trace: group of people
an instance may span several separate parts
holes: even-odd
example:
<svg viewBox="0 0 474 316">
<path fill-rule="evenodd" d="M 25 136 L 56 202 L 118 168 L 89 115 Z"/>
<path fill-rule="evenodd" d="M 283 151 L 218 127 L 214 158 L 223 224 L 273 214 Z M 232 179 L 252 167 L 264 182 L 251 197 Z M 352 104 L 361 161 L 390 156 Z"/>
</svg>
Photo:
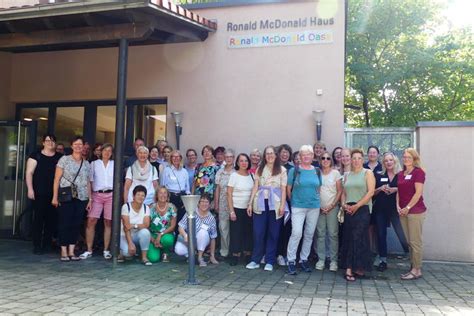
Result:
<svg viewBox="0 0 474 316">
<path fill-rule="evenodd" d="M 259 269 L 263 262 L 265 271 L 272 271 L 276 264 L 285 266 L 288 274 L 313 271 L 308 261 L 312 254 L 317 258 L 315 269 L 322 270 L 328 265 L 330 272 L 345 268 L 345 279 L 350 282 L 370 271 L 374 262 L 373 250 L 378 254 L 376 264 L 379 271 L 387 269 L 387 228 L 391 223 L 405 251 L 410 253 L 411 269 L 400 277 L 405 281 L 422 277 L 422 227 L 426 209 L 422 197 L 425 175 L 417 151 L 410 147 L 403 152 L 403 167 L 396 155 L 389 152 L 381 156 L 376 146 L 369 146 L 367 163 L 362 150 L 337 147 L 330 153 L 322 142 L 303 146 L 295 153 L 286 143 L 277 147 L 267 146 L 261 153 L 257 148 L 249 154 L 235 152 L 222 146 L 216 148 L 206 145 L 201 150 L 202 162 L 198 163 L 198 152 L 193 149 L 187 149 L 185 164 L 180 150 L 174 150 L 164 140 L 149 148 L 145 146 L 143 139 L 137 138 L 134 143 L 135 153 L 125 161 L 120 251 L 119 262 L 138 254 L 145 265 L 169 261 L 171 251 L 180 256 L 189 256 L 187 244 L 189 240 L 187 222 L 181 196 L 189 194 L 201 195 L 197 208 L 196 229 L 198 265 L 217 264 L 224 258 L 233 266 L 244 260 L 247 269 Z M 56 152 L 55 137 L 51 134 L 43 136 L 43 148 L 30 156 L 27 162 L 27 174 L 28 197 L 32 200 L 35 212 L 33 238 L 34 252 L 40 255 L 50 244 L 55 232 L 61 251 L 60 260 L 65 262 L 83 260 L 93 256 L 97 222 L 104 216 L 103 257 L 111 260 L 110 245 L 114 165 L 112 144 L 99 144 L 94 147 L 92 159 L 84 154 L 84 139 L 76 136 L 71 142 L 71 154 L 62 156 Z M 85 240 L 87 249 L 77 257 L 75 248 L 86 213 Z"/>
</svg>

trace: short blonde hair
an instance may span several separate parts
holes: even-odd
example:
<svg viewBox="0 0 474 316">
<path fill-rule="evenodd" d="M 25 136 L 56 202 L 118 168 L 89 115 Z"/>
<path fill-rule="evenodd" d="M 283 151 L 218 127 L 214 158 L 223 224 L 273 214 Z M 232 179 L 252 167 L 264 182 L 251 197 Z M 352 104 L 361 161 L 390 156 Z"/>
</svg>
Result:
<svg viewBox="0 0 474 316">
<path fill-rule="evenodd" d="M 313 154 L 314 154 L 313 146 L 309 145 L 302 145 L 299 150 L 300 155 L 303 152 L 309 152 Z"/>
<path fill-rule="evenodd" d="M 139 146 L 138 148 L 137 146 L 136 153 L 138 154 L 140 152 L 147 152 L 145 153 L 149 154 L 149 149 L 145 146 Z"/>
</svg>

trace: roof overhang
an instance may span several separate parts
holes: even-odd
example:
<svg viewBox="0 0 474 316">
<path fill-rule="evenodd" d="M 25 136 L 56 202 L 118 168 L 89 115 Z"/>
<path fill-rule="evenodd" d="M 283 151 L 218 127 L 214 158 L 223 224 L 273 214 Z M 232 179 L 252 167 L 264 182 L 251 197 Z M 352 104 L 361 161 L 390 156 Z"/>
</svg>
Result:
<svg viewBox="0 0 474 316">
<path fill-rule="evenodd" d="M 0 10 L 0 51 L 26 52 L 106 47 L 117 46 L 120 38 L 128 38 L 131 45 L 144 45 L 204 41 L 210 33 L 217 29 L 217 24 L 181 7 L 164 0 L 128 0 L 123 1 L 97 0 L 43 4 Z"/>
</svg>

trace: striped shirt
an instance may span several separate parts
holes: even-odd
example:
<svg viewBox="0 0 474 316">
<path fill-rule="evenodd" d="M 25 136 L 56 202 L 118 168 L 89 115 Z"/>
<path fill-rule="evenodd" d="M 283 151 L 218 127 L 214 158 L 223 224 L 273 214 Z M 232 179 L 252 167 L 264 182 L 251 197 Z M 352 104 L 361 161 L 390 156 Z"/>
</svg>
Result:
<svg viewBox="0 0 474 316">
<path fill-rule="evenodd" d="M 198 232 L 202 229 L 206 229 L 208 232 L 211 239 L 213 239 L 217 238 L 217 230 L 216 221 L 214 217 L 211 213 L 209 213 L 205 216 L 201 217 L 199 209 L 196 213 L 197 214 L 195 223 L 196 227 L 196 232 Z M 184 216 L 180 221 L 178 225 L 182 228 L 187 232 L 187 227 L 188 221 L 187 216 Z"/>
</svg>

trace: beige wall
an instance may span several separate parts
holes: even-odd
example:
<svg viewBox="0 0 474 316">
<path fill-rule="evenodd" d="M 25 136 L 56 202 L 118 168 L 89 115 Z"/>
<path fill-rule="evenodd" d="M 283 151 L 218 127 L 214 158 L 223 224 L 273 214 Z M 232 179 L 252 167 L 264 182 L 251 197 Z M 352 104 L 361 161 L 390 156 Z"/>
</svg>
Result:
<svg viewBox="0 0 474 316">
<path fill-rule="evenodd" d="M 13 56 L 9 53 L 0 52 L 0 120 L 13 120 L 15 115 L 15 110 L 13 105 L 10 101 L 11 74 L 11 58 Z"/>
<path fill-rule="evenodd" d="M 218 19 L 219 30 L 202 43 L 178 44 L 130 47 L 129 55 L 128 98 L 167 97 L 169 105 L 167 135 L 172 144 L 175 140 L 174 129 L 169 113 L 178 110 L 184 112 L 182 148 L 194 147 L 198 148 L 207 143 L 228 145 L 239 151 L 245 151 L 270 144 L 289 143 L 295 147 L 315 141 L 315 124 L 312 118 L 312 110 L 323 107 L 326 111 L 323 127 L 323 139 L 331 147 L 343 144 L 344 49 L 344 11 L 343 0 L 334 0 L 323 12 L 313 3 L 275 4 L 200 10 L 200 14 L 210 19 Z M 17 54 L 13 55 L 11 101 L 18 102 L 74 100 L 115 99 L 116 92 L 117 48 L 75 51 Z M 315 16 L 329 11 L 334 11 L 335 24 L 330 26 L 319 26 L 305 29 L 331 30 L 334 34 L 334 42 L 329 44 L 282 47 L 227 49 L 228 33 L 226 29 L 227 22 L 242 23 L 250 20 L 271 19 L 294 19 Z M 246 31 L 232 34 L 257 34 L 262 31 Z M 323 89 L 323 96 L 316 96 L 316 89 Z"/>
<path fill-rule="evenodd" d="M 469 127 L 421 127 L 417 129 L 420 153 L 427 176 L 424 191 L 424 198 L 428 208 L 423 235 L 425 258 L 435 260 L 446 260 L 474 262 L 474 205 L 473 200 L 474 190 L 473 186 L 474 180 L 473 160 L 474 148 L 474 126 Z"/>
</svg>

